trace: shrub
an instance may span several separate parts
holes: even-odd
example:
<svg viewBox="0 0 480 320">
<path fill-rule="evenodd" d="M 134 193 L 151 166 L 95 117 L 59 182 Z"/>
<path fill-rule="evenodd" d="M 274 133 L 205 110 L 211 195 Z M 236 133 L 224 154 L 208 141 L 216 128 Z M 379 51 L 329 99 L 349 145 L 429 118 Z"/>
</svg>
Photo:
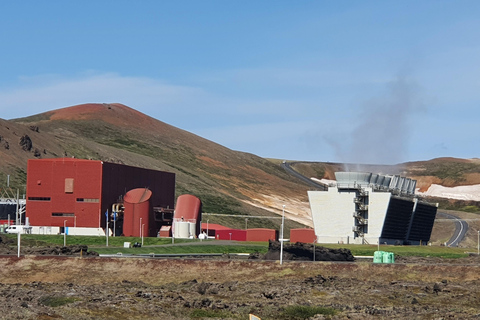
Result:
<svg viewBox="0 0 480 320">
<path fill-rule="evenodd" d="M 195 309 L 191 312 L 190 317 L 193 318 L 228 318 L 232 315 L 228 312 L 220 310 L 197 309 Z"/>
<path fill-rule="evenodd" d="M 332 316 L 330 315 L 335 315 L 337 311 L 333 308 L 313 306 L 295 305 L 297 306 L 289 306 L 285 308 L 281 315 L 282 319 L 289 320 L 302 320 L 307 319 L 314 316 L 318 314 L 327 315 Z"/>
<path fill-rule="evenodd" d="M 40 303 L 46 306 L 53 307 L 58 307 L 67 304 L 75 302 L 77 299 L 72 297 L 59 297 L 51 296 L 47 296 L 39 299 L 39 303 Z"/>
</svg>

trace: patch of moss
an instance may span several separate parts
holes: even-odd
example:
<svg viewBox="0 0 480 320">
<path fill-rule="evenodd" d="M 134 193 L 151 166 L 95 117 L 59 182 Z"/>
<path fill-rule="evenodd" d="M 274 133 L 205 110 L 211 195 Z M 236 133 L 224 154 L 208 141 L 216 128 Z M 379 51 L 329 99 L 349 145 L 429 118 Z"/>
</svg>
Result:
<svg viewBox="0 0 480 320">
<path fill-rule="evenodd" d="M 332 308 L 315 306 L 294 305 L 294 306 L 286 306 L 280 316 L 281 319 L 290 320 L 302 320 L 307 319 L 319 314 L 327 316 L 334 316 L 338 311 Z"/>
<path fill-rule="evenodd" d="M 51 296 L 47 296 L 39 299 L 39 303 L 40 303 L 46 306 L 53 307 L 57 307 L 68 304 L 72 303 L 78 300 L 78 299 L 71 297 L 61 297 Z"/>
<path fill-rule="evenodd" d="M 190 313 L 190 317 L 195 319 L 204 318 L 218 318 L 223 319 L 228 318 L 232 318 L 232 314 L 230 312 L 219 310 L 199 309 L 195 309 Z"/>
</svg>

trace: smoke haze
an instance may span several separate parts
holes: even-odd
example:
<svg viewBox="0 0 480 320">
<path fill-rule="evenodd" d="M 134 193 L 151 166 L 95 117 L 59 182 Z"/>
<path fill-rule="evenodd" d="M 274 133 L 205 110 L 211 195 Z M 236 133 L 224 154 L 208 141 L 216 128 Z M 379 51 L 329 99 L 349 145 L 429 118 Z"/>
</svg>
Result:
<svg viewBox="0 0 480 320">
<path fill-rule="evenodd" d="M 397 164 L 407 159 L 409 141 L 411 134 L 413 117 L 423 108 L 418 98 L 418 87 L 403 76 L 399 76 L 387 85 L 386 93 L 383 97 L 374 98 L 362 104 L 358 115 L 355 119 L 356 123 L 351 124 L 352 130 L 349 137 L 343 143 L 339 143 L 338 139 L 327 139 L 328 143 L 333 147 L 339 160 L 344 163 L 360 164 L 354 168 L 345 168 L 348 170 L 361 171 L 361 164 Z"/>
</svg>

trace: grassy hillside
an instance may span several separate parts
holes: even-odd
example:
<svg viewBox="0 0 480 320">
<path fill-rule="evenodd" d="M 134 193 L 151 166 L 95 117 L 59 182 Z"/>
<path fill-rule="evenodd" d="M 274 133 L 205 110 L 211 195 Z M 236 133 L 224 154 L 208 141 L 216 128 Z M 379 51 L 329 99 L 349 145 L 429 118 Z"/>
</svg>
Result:
<svg viewBox="0 0 480 320">
<path fill-rule="evenodd" d="M 157 120 L 128 107 L 118 104 L 88 104 L 56 110 L 33 116 L 0 123 L 0 135 L 13 127 L 23 135 L 28 134 L 35 148 L 41 150 L 40 155 L 35 156 L 33 151 L 23 151 L 18 144 L 10 143 L 11 149 L 0 149 L 0 154 L 8 160 L 0 168 L 2 180 L 6 180 L 6 174 L 11 174 L 11 186 L 23 189 L 26 179 L 26 164 L 28 159 L 59 157 L 63 156 L 112 162 L 176 173 L 176 194 L 194 194 L 202 200 L 204 212 L 226 214 L 231 216 L 210 216 L 210 222 L 226 224 L 233 227 L 245 227 L 245 218 L 235 218 L 235 215 L 270 216 L 279 216 L 282 205 L 286 204 L 289 209 L 286 214 L 299 222 L 289 221 L 286 227 L 302 227 L 301 222 L 308 221 L 308 201 L 306 192 L 308 187 L 291 177 L 277 164 L 254 155 L 231 150 L 215 143 Z M 280 221 L 276 219 L 265 219 L 253 218 L 249 220 L 249 227 L 265 227 L 278 228 Z M 8 137 L 12 141 L 20 135 Z"/>
<path fill-rule="evenodd" d="M 176 173 L 176 194 L 194 194 L 202 200 L 205 213 L 221 213 L 229 216 L 208 215 L 209 222 L 224 224 L 238 228 L 246 226 L 243 215 L 258 216 L 279 216 L 282 212 L 282 205 L 286 205 L 287 229 L 311 224 L 307 193 L 309 187 L 287 174 L 280 166 L 281 161 L 269 160 L 250 154 L 231 150 L 213 142 L 172 126 L 120 104 L 87 104 L 60 109 L 9 121 L 0 119 L 0 186 L 5 187 L 8 173 L 11 187 L 20 189 L 21 194 L 25 192 L 27 160 L 38 158 L 70 157 L 92 159 L 172 172 Z M 434 183 L 449 186 L 480 183 L 480 160 L 443 158 L 428 161 L 407 163 L 394 166 L 362 165 L 314 162 L 299 162 L 292 165 L 297 171 L 308 177 L 334 179 L 334 172 L 341 170 L 369 171 L 404 175 L 418 180 L 417 186 L 424 189 Z M 248 227 L 259 227 L 278 228 L 280 219 L 249 218 Z M 441 201 L 442 206 L 455 209 L 466 207 L 471 211 L 478 208 L 477 204 L 461 204 Z M 29 136 L 31 144 L 29 149 L 20 143 Z"/>
</svg>

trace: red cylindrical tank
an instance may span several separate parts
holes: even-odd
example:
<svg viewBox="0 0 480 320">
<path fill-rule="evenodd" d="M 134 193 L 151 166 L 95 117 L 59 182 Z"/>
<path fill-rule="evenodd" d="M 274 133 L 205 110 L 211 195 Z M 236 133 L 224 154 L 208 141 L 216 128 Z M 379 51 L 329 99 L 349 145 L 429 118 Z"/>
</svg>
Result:
<svg viewBox="0 0 480 320">
<path fill-rule="evenodd" d="M 150 201 L 152 193 L 149 189 L 143 188 L 139 188 L 137 189 L 133 189 L 127 192 L 124 197 L 124 219 L 123 232 L 125 236 L 135 237 L 139 237 L 143 234 L 145 236 L 149 236 L 150 216 Z"/>
<path fill-rule="evenodd" d="M 178 221 L 184 221 L 194 223 L 196 223 L 196 232 L 195 236 L 198 236 L 200 232 L 201 222 L 201 216 L 202 204 L 199 198 L 188 194 L 178 196 L 175 210 L 174 219 Z"/>
</svg>

